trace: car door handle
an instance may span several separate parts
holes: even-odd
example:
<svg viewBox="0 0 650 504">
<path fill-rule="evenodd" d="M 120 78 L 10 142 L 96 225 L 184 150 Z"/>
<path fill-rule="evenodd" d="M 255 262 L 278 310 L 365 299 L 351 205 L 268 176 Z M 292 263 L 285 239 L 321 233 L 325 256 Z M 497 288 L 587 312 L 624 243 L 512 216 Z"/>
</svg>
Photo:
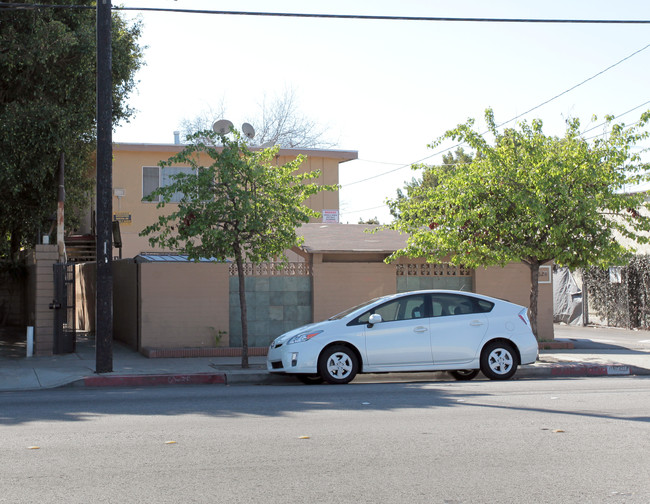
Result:
<svg viewBox="0 0 650 504">
<path fill-rule="evenodd" d="M 419 332 L 417 333 L 426 332 L 428 330 L 425 326 L 418 326 L 414 328 L 414 332 Z"/>
<path fill-rule="evenodd" d="M 485 324 L 482 321 L 478 320 L 474 320 L 470 322 L 470 326 L 481 326 Z"/>
</svg>

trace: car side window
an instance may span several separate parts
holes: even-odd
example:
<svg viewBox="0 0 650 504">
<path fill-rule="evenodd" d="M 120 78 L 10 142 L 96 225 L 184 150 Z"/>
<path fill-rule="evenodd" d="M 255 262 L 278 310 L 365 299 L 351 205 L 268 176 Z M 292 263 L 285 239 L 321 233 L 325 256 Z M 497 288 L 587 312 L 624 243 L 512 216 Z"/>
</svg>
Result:
<svg viewBox="0 0 650 504">
<path fill-rule="evenodd" d="M 469 296 L 453 294 L 434 294 L 432 301 L 432 311 L 433 317 L 461 315 L 479 313 L 486 313 L 492 310 L 494 303 Z"/>
<path fill-rule="evenodd" d="M 380 314 L 384 322 L 423 318 L 427 316 L 426 305 L 425 303 L 426 299 L 425 295 L 413 295 L 389 301 L 366 312 L 353 321 L 350 325 L 367 324 L 370 316 L 375 313 Z"/>
</svg>

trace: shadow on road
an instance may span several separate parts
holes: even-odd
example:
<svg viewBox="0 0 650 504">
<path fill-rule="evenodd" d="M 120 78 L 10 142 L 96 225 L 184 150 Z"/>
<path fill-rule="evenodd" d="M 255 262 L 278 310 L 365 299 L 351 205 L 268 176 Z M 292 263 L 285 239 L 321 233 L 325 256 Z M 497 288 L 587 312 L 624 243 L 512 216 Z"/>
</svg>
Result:
<svg viewBox="0 0 650 504">
<path fill-rule="evenodd" d="M 358 410 L 373 412 L 398 412 L 408 410 L 431 410 L 433 416 L 438 409 L 475 407 L 480 416 L 480 409 L 488 408 L 518 412 L 531 412 L 650 423 L 650 416 L 626 417 L 608 413 L 551 409 L 542 407 L 491 405 L 492 398 L 499 400 L 512 382 L 499 383 L 499 393 L 480 391 L 488 382 L 477 381 L 471 385 L 475 390 L 468 392 L 467 385 L 452 381 L 419 381 L 405 383 L 355 383 L 344 386 L 320 385 L 297 385 L 234 387 L 212 386 L 123 389 L 61 389 L 30 393 L 12 392 L 0 394 L 0 425 L 17 425 L 38 421 L 84 422 L 100 416 L 125 415 L 167 416 L 204 415 L 215 419 L 253 416 L 282 418 L 305 412 L 312 413 L 339 411 L 343 413 Z M 512 392 L 518 394 L 518 388 Z"/>
</svg>

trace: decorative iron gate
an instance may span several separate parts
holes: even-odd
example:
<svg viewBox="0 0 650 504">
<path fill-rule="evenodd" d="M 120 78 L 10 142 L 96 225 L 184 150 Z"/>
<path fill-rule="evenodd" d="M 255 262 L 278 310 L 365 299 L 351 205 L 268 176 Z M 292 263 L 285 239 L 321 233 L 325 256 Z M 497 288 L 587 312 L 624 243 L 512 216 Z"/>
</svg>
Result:
<svg viewBox="0 0 650 504">
<path fill-rule="evenodd" d="M 73 353 L 76 348 L 76 310 L 75 301 L 76 297 L 75 292 L 75 264 L 54 263 L 54 286 L 55 298 L 50 306 L 54 311 L 54 354 Z"/>
</svg>

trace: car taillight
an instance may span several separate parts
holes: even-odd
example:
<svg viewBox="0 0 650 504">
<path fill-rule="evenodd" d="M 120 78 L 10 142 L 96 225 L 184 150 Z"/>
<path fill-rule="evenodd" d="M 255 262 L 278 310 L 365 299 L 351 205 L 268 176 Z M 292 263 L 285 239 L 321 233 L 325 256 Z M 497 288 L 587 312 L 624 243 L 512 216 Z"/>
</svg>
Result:
<svg viewBox="0 0 650 504">
<path fill-rule="evenodd" d="M 521 310 L 518 315 L 524 324 L 528 326 L 529 325 L 529 321 L 527 316 L 526 309 Z"/>
</svg>

